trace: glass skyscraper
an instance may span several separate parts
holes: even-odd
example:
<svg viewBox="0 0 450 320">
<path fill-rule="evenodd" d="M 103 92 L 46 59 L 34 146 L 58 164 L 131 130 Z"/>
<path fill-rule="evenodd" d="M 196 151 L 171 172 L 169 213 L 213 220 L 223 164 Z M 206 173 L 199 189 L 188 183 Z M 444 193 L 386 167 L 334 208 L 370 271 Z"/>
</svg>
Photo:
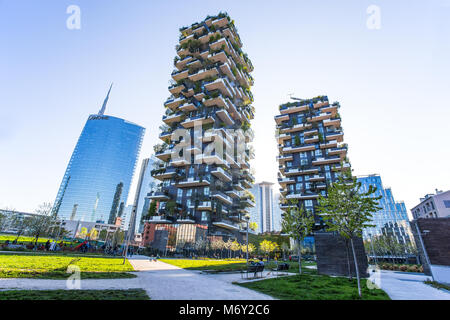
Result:
<svg viewBox="0 0 450 320">
<path fill-rule="evenodd" d="M 127 200 L 129 190 L 140 149 L 145 129 L 135 124 L 122 119 L 106 115 L 104 113 L 109 94 L 107 96 L 99 113 L 94 115 L 90 115 L 79 138 L 66 170 L 53 207 L 54 214 L 63 219 L 97 222 L 114 223 L 117 216 L 121 216 Z"/>
<path fill-rule="evenodd" d="M 380 175 L 373 174 L 371 175 L 357 177 L 357 181 L 361 183 L 361 192 L 367 192 L 370 185 L 371 185 L 377 188 L 376 192 L 372 196 L 374 197 L 383 196 L 379 201 L 380 210 L 373 214 L 372 224 L 376 227 L 366 228 L 363 232 L 363 237 L 366 239 L 371 237 L 368 235 L 374 236 L 384 234 L 383 230 L 393 224 L 398 225 L 404 225 L 404 221 L 408 222 L 406 207 L 404 202 L 397 202 L 395 201 L 390 188 L 384 189 Z"/>
</svg>

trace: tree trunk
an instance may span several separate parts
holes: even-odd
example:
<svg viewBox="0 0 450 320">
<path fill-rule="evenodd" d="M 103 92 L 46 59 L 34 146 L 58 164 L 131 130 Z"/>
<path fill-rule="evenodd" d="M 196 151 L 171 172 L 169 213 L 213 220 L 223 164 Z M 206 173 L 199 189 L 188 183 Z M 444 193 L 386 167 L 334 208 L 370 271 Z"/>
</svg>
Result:
<svg viewBox="0 0 450 320">
<path fill-rule="evenodd" d="M 352 277 L 351 266 L 349 252 L 349 244 L 347 240 L 345 242 L 346 246 L 346 250 L 347 260 L 348 268 L 349 280 L 352 280 Z"/>
<path fill-rule="evenodd" d="M 351 245 L 354 259 L 356 275 L 357 278 L 358 290 L 359 297 L 362 297 L 361 289 L 360 285 L 360 281 L 358 265 L 353 242 L 353 238 L 350 238 Z"/>
<path fill-rule="evenodd" d="M 300 241 L 298 238 L 298 260 L 299 268 L 299 272 L 300 276 L 302 274 L 301 261 L 301 254 Z"/>
</svg>

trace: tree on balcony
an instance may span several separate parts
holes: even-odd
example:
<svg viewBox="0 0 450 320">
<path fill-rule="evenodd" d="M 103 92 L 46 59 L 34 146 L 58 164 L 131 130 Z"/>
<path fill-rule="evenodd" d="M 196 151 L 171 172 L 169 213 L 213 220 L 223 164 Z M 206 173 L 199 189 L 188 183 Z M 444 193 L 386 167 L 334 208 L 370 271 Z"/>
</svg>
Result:
<svg viewBox="0 0 450 320">
<path fill-rule="evenodd" d="M 374 197 L 372 195 L 376 192 L 377 188 L 371 185 L 367 192 L 360 191 L 361 183 L 347 171 L 344 174 L 340 175 L 337 181 L 332 184 L 328 190 L 328 197 L 319 196 L 317 209 L 328 227 L 328 231 L 339 233 L 351 246 L 354 262 L 357 279 L 358 289 L 358 293 L 361 298 L 361 292 L 359 270 L 353 240 L 356 237 L 361 238 L 363 229 L 376 226 L 371 224 L 372 220 L 372 214 L 382 208 L 377 205 L 382 196 Z"/>
</svg>

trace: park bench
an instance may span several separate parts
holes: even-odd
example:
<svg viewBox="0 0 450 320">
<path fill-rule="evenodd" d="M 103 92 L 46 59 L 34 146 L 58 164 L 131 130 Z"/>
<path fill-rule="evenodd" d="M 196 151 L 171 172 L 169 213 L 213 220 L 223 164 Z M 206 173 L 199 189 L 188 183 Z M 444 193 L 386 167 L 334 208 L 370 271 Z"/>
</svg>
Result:
<svg viewBox="0 0 450 320">
<path fill-rule="evenodd" d="M 249 265 L 246 270 L 241 270 L 241 277 L 242 279 L 245 273 L 247 279 L 249 279 L 248 275 L 250 274 L 248 273 L 252 273 L 254 274 L 253 278 L 257 278 L 258 273 L 260 273 L 261 277 L 260 275 L 261 279 L 263 277 L 264 265 L 255 264 L 253 265 Z"/>
<path fill-rule="evenodd" d="M 282 274 L 286 274 L 289 269 L 289 267 L 290 267 L 288 263 L 280 263 L 282 264 L 278 264 L 277 267 L 272 269 L 272 271 L 276 271 L 277 273 L 277 277 L 280 271 L 284 273 Z"/>
</svg>

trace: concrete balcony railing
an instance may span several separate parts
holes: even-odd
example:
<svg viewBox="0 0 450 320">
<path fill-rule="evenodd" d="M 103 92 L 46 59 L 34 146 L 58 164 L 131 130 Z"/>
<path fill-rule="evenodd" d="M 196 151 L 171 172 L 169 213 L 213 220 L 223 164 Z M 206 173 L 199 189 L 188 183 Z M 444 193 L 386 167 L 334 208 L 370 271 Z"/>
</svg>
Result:
<svg viewBox="0 0 450 320">
<path fill-rule="evenodd" d="M 232 176 L 222 168 L 221 167 L 217 167 L 211 171 L 211 175 L 212 174 L 217 177 L 223 181 L 228 182 L 232 181 Z"/>
<path fill-rule="evenodd" d="M 212 194 L 212 198 L 213 197 L 221 201 L 226 204 L 231 205 L 232 205 L 233 201 L 232 198 L 225 194 L 219 191 L 216 191 L 216 192 Z"/>
</svg>

